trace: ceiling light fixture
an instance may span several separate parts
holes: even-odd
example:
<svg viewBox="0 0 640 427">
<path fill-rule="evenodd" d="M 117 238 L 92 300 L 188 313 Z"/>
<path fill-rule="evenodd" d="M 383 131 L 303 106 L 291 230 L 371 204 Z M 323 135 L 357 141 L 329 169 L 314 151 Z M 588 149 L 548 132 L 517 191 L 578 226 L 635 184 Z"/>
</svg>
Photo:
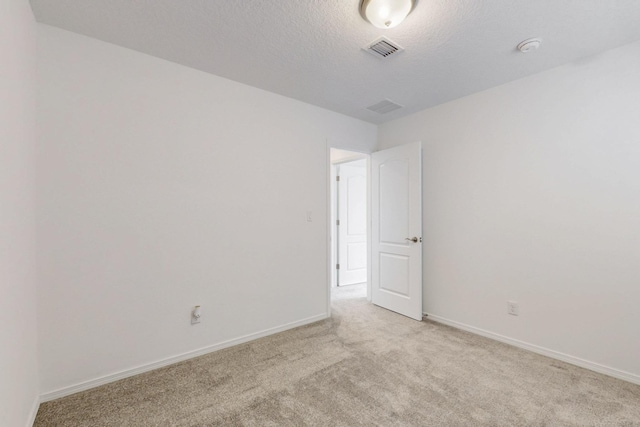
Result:
<svg viewBox="0 0 640 427">
<path fill-rule="evenodd" d="M 376 27 L 385 29 L 394 27 L 401 23 L 413 9 L 418 0 L 362 0 L 360 6 L 360 13 L 362 17 Z"/>
</svg>

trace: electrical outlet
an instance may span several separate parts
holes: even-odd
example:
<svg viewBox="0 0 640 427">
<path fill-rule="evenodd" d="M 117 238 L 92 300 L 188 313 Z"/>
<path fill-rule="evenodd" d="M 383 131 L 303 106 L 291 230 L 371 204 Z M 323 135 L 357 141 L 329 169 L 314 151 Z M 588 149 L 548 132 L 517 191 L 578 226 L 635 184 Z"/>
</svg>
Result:
<svg viewBox="0 0 640 427">
<path fill-rule="evenodd" d="M 514 301 L 508 301 L 507 303 L 508 307 L 508 311 L 507 311 L 509 315 L 518 316 L 519 314 L 519 306 L 518 302 Z"/>
<path fill-rule="evenodd" d="M 196 306 L 195 306 L 191 313 L 191 325 L 200 323 L 201 319 L 201 310 L 199 305 L 198 305 Z"/>
</svg>

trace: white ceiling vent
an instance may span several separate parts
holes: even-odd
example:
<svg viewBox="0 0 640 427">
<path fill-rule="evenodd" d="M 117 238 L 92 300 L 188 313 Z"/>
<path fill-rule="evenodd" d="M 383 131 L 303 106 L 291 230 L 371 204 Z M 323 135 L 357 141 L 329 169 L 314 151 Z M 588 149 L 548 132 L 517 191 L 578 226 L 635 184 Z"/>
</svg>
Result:
<svg viewBox="0 0 640 427">
<path fill-rule="evenodd" d="M 393 102 L 393 101 L 386 99 L 382 101 L 368 107 L 366 108 L 369 110 L 375 112 L 379 114 L 385 114 L 398 109 L 403 108 L 403 106 Z"/>
<path fill-rule="evenodd" d="M 404 50 L 401 46 L 385 37 L 381 37 L 363 47 L 364 50 L 379 58 L 385 59 Z"/>
</svg>

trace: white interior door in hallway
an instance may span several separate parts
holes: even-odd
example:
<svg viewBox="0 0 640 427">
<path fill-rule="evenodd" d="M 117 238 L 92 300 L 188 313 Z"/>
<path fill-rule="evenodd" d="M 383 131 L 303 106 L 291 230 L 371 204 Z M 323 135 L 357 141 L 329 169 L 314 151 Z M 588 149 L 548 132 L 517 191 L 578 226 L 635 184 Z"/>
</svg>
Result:
<svg viewBox="0 0 640 427">
<path fill-rule="evenodd" d="M 373 153 L 371 159 L 372 243 L 371 241 L 372 297 L 373 303 L 417 320 L 422 320 L 422 235 L 421 144 L 417 142 Z"/>
<path fill-rule="evenodd" d="M 343 286 L 366 282 L 367 278 L 367 214 L 366 210 L 367 196 L 367 166 L 366 159 L 341 164 L 336 167 L 339 179 L 337 183 L 338 195 L 337 213 L 338 247 L 338 286 Z"/>
</svg>

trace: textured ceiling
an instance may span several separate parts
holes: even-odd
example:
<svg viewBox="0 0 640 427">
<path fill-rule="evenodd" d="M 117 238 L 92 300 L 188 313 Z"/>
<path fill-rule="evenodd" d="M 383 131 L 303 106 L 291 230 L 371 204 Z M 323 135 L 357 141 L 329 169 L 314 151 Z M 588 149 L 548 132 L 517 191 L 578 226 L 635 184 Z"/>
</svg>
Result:
<svg viewBox="0 0 640 427">
<path fill-rule="evenodd" d="M 382 123 L 451 100 L 640 39 L 640 0 L 420 0 L 415 9 L 400 26 L 386 30 L 377 29 L 363 20 L 357 11 L 360 0 L 30 0 L 38 21 L 129 48 L 374 123 Z M 360 49 L 383 34 L 406 50 L 383 61 Z M 386 98 L 406 107 L 381 116 L 365 108 Z M 542 48 L 533 53 L 523 54 L 515 50 L 518 43 L 530 37 L 542 37 Z"/>
</svg>

